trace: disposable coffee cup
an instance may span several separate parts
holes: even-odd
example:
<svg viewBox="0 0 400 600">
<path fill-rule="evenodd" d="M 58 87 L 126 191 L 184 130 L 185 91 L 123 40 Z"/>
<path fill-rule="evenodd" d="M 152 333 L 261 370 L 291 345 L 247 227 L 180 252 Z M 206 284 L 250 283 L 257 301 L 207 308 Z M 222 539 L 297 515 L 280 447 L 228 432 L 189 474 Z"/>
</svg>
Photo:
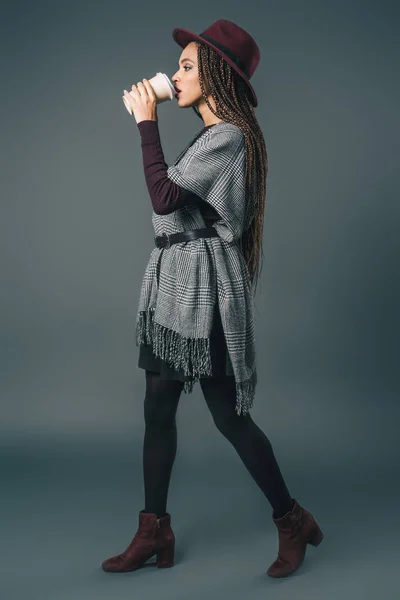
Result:
<svg viewBox="0 0 400 600">
<path fill-rule="evenodd" d="M 148 80 L 150 84 L 154 91 L 156 98 L 156 104 L 158 105 L 166 101 L 171 101 L 174 97 L 176 92 L 173 84 L 165 73 L 158 72 L 155 76 Z M 126 108 L 128 112 L 132 115 L 131 108 L 124 94 L 122 98 L 124 102 Z"/>
</svg>

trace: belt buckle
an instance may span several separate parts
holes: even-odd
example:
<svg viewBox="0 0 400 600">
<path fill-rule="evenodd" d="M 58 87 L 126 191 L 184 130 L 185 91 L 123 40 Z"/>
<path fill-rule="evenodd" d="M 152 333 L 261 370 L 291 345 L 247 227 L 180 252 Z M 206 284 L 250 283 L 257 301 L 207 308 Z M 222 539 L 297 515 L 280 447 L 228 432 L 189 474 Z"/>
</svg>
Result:
<svg viewBox="0 0 400 600">
<path fill-rule="evenodd" d="M 163 247 L 170 248 L 171 243 L 170 242 L 170 238 L 169 234 L 163 233 L 161 237 L 165 238 L 166 239 L 165 246 L 163 242 Z"/>
</svg>

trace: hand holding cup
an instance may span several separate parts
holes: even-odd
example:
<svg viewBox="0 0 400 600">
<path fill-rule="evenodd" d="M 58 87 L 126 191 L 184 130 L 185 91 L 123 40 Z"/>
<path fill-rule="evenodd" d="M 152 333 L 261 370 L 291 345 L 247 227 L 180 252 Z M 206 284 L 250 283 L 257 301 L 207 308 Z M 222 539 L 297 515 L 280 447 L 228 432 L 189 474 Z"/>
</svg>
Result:
<svg viewBox="0 0 400 600">
<path fill-rule="evenodd" d="M 124 94 L 122 98 L 126 108 L 130 115 L 134 114 L 136 121 L 139 122 L 146 119 L 158 120 L 157 116 L 156 105 L 173 99 L 175 95 L 175 89 L 173 83 L 165 73 L 159 72 L 149 80 L 143 78 L 143 82 L 138 82 L 137 87 L 133 85 L 131 91 L 124 90 Z"/>
<path fill-rule="evenodd" d="M 136 87 L 134 84 L 131 91 L 124 90 L 124 102 L 129 106 L 136 121 L 138 123 L 144 120 L 151 120 L 158 121 L 157 112 L 157 100 L 153 89 L 147 79 L 143 79 L 143 82 L 138 82 Z"/>
</svg>

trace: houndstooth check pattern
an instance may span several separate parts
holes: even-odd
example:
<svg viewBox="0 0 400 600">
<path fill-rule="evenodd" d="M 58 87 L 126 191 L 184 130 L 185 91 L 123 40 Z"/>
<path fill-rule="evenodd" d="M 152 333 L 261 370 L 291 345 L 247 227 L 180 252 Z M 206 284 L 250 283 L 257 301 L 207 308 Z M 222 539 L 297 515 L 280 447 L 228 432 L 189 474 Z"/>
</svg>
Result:
<svg viewBox="0 0 400 600">
<path fill-rule="evenodd" d="M 155 353 L 176 369 L 181 369 L 191 378 L 184 383 L 184 391 L 189 394 L 199 377 L 211 374 L 210 339 L 215 302 L 218 302 L 228 351 L 226 374 L 234 375 L 236 384 L 236 413 L 245 415 L 253 405 L 257 381 L 253 303 L 248 269 L 238 243 L 241 236 L 251 223 L 252 208 L 245 199 L 245 138 L 238 126 L 225 122 L 220 122 L 204 132 L 192 145 L 187 146 L 167 172 L 169 178 L 185 189 L 190 190 L 212 205 L 221 217 L 213 226 L 221 237 L 203 238 L 174 244 L 169 248 L 153 248 L 141 284 L 136 324 L 136 344 L 151 344 Z M 155 235 L 169 234 L 206 227 L 198 206 L 188 205 L 167 215 L 158 215 L 153 211 L 152 219 Z"/>
</svg>

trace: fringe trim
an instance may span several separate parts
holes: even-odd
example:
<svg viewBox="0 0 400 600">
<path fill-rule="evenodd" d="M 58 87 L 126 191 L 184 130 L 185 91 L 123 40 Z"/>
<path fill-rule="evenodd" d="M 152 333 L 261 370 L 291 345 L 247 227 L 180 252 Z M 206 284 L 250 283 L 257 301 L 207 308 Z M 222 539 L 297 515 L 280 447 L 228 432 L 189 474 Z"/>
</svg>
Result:
<svg viewBox="0 0 400 600">
<path fill-rule="evenodd" d="M 154 308 L 151 308 L 146 311 L 139 311 L 136 327 L 136 345 L 144 344 L 152 346 L 154 354 L 172 365 L 175 370 L 182 369 L 185 375 L 190 378 L 184 382 L 184 393 L 191 393 L 195 382 L 198 381 L 200 376 L 210 376 L 212 373 L 212 367 L 210 349 L 210 343 L 208 338 L 187 338 L 173 330 L 154 322 Z"/>
<path fill-rule="evenodd" d="M 183 369 L 184 373 L 188 378 L 184 383 L 183 393 L 191 393 L 195 384 L 201 376 L 210 376 L 212 372 L 209 338 L 201 339 L 187 338 L 172 330 L 154 322 L 155 307 L 151 307 L 146 311 L 139 311 L 136 326 L 136 346 L 143 344 L 151 345 L 156 356 L 171 364 L 176 370 Z M 246 381 L 236 382 L 236 405 L 235 409 L 238 414 L 246 415 L 252 407 L 254 402 L 255 390 L 257 383 L 257 370 Z"/>
<path fill-rule="evenodd" d="M 257 371 L 255 370 L 251 376 L 251 377 L 244 381 L 236 383 L 236 406 L 235 410 L 238 415 L 242 414 L 246 415 L 252 407 L 254 402 L 255 391 L 257 383 Z"/>
</svg>

